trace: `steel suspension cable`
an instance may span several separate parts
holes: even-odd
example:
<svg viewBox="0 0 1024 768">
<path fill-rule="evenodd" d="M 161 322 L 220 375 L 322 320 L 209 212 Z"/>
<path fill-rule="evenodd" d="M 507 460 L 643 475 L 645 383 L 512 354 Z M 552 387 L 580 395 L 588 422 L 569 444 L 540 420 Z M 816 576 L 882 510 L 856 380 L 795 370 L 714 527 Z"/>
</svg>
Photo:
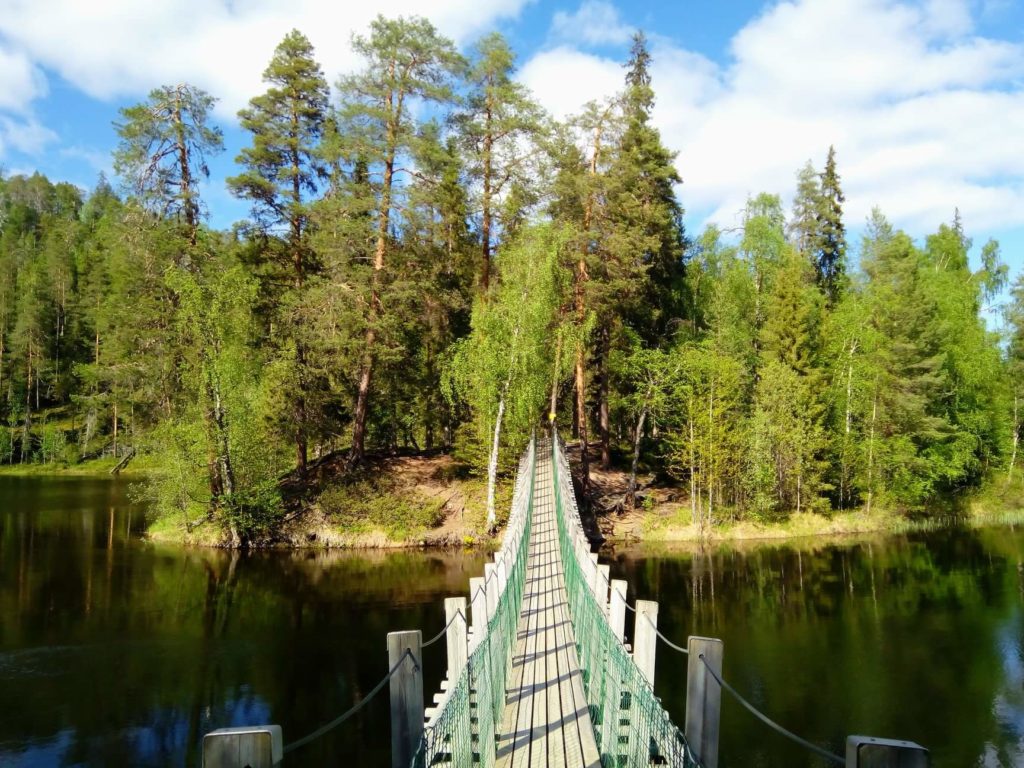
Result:
<svg viewBox="0 0 1024 768">
<path fill-rule="evenodd" d="M 774 730 L 790 739 L 796 743 L 817 754 L 840 765 L 846 765 L 845 758 L 820 747 L 788 730 L 768 717 L 749 702 L 721 677 L 717 674 L 707 661 L 702 653 L 697 657 L 702 661 L 706 669 L 722 688 L 729 692 L 739 703 L 760 720 Z"/>
<path fill-rule="evenodd" d="M 441 637 L 445 635 L 447 631 L 457 618 L 461 618 L 468 623 L 468 620 L 460 608 L 456 612 L 448 622 L 435 636 L 428 640 L 421 643 L 421 648 L 425 648 L 437 642 Z"/>
<path fill-rule="evenodd" d="M 283 752 L 288 753 L 308 744 L 343 723 L 358 712 L 381 691 L 403 664 L 407 657 L 418 667 L 419 663 L 408 647 L 396 663 L 383 678 L 362 700 L 338 717 L 304 737 L 303 737 L 283 747 Z"/>
</svg>

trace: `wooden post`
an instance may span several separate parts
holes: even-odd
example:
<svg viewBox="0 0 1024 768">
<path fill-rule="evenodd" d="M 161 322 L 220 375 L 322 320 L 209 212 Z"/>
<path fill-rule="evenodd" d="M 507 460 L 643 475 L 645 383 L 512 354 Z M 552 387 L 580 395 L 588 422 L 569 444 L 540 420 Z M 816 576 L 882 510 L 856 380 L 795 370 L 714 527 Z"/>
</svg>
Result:
<svg viewBox="0 0 1024 768">
<path fill-rule="evenodd" d="M 469 579 L 470 589 L 470 597 L 472 608 L 472 633 L 469 651 L 469 656 L 482 641 L 487 631 L 488 619 L 486 590 L 484 586 L 484 577 L 473 577 Z"/>
<path fill-rule="evenodd" d="M 602 603 L 600 596 L 601 592 L 600 587 L 600 574 L 598 566 L 598 555 L 595 553 L 589 553 L 588 580 L 592 591 L 599 604 Z"/>
<path fill-rule="evenodd" d="M 466 597 L 452 597 L 445 599 L 445 622 L 448 627 L 446 635 L 448 667 L 448 678 L 450 686 L 454 686 L 468 658 L 467 625 L 466 617 L 467 607 Z"/>
<path fill-rule="evenodd" d="M 634 658 L 638 667 L 653 688 L 654 684 L 656 645 L 657 639 L 655 631 L 657 626 L 658 603 L 653 601 L 636 600 L 636 607 L 634 635 Z"/>
<path fill-rule="evenodd" d="M 486 587 L 487 604 L 486 609 L 488 623 L 496 613 L 498 600 L 498 579 L 496 566 L 492 563 L 488 563 L 484 565 L 484 576 Z"/>
<path fill-rule="evenodd" d="M 202 764 L 204 768 L 242 768 L 247 765 L 251 768 L 271 768 L 279 763 L 283 756 L 283 742 L 281 725 L 266 725 L 260 726 L 227 728 L 219 729 L 205 735 L 202 744 Z"/>
<path fill-rule="evenodd" d="M 610 612 L 609 623 L 614 635 L 620 642 L 624 641 L 626 598 L 628 583 L 626 580 L 617 580 L 611 580 L 611 589 Z"/>
<path fill-rule="evenodd" d="M 928 750 L 913 742 L 862 736 L 848 736 L 846 743 L 846 768 L 927 768 L 930 764 L 930 756 Z"/>
<path fill-rule="evenodd" d="M 503 553 L 497 561 L 497 570 L 498 592 L 499 596 L 503 594 L 507 585 L 508 575 L 507 558 Z"/>
<path fill-rule="evenodd" d="M 722 674 L 723 644 L 719 639 L 689 636 L 688 644 L 687 692 L 684 733 L 687 741 L 703 768 L 717 768 L 720 722 L 721 696 L 721 686 L 708 671 L 708 665 L 720 678 Z"/>
<path fill-rule="evenodd" d="M 421 666 L 422 650 L 422 636 L 420 630 L 388 633 L 387 640 L 389 670 L 402 660 L 401 664 L 390 680 L 391 741 L 392 751 L 392 768 L 405 768 L 409 766 L 423 736 L 424 724 L 424 706 L 423 679 Z M 410 652 L 414 658 L 406 657 L 406 651 Z"/>
<path fill-rule="evenodd" d="M 609 604 L 609 590 L 611 585 L 610 572 L 610 565 L 598 565 L 598 577 L 597 581 L 598 587 L 598 601 L 601 606 L 606 617 L 609 616 L 610 607 Z"/>
</svg>

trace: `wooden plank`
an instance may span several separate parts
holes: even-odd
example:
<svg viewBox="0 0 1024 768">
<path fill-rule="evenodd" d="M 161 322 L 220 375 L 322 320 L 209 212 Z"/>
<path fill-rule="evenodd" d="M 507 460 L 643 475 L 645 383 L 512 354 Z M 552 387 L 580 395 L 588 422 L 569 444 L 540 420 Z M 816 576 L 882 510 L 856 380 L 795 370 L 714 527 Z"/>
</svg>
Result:
<svg viewBox="0 0 1024 768">
<path fill-rule="evenodd" d="M 557 526 L 553 515 L 549 515 L 550 547 L 551 551 L 549 619 L 547 629 L 548 652 L 546 658 L 547 708 L 551 725 L 547 755 L 547 765 L 551 768 L 566 768 L 565 742 L 566 736 L 566 720 L 562 703 L 559 665 L 558 661 L 560 646 L 558 632 L 563 613 L 561 609 L 564 604 L 564 595 L 558 575 L 561 571 Z"/>
<path fill-rule="evenodd" d="M 543 577 L 539 585 L 540 589 L 538 603 L 538 625 L 535 631 L 536 636 L 536 650 L 534 659 L 535 675 L 534 686 L 530 693 L 533 701 L 529 756 L 529 765 L 534 766 L 547 766 L 548 715 L 546 689 L 547 679 L 546 658 L 548 649 L 547 642 L 547 630 L 550 625 L 549 611 L 550 607 L 551 580 L 550 576 L 552 567 L 549 544 L 550 531 L 546 513 L 537 530 L 538 535 L 536 556 L 540 564 Z"/>
<path fill-rule="evenodd" d="M 531 530 L 523 533 L 529 537 L 527 577 L 512 669 L 507 688 L 506 708 L 503 714 L 497 764 L 501 766 L 540 768 L 551 766 L 562 768 L 599 767 L 600 760 L 583 688 L 568 611 L 555 510 L 550 445 L 539 447 L 534 490 L 534 516 Z"/>
</svg>

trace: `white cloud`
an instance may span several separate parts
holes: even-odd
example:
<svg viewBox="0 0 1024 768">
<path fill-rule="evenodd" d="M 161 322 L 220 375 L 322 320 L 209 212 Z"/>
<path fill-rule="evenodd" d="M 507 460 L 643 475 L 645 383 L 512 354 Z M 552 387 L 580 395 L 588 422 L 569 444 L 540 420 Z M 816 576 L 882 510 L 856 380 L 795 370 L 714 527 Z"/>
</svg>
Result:
<svg viewBox="0 0 1024 768">
<path fill-rule="evenodd" d="M 533 93 L 536 98 L 556 117 L 563 118 L 579 109 L 583 104 L 613 94 L 622 85 L 623 71 L 621 63 L 583 53 L 568 47 L 559 47 L 541 53 L 529 60 L 519 71 L 518 77 Z"/>
<path fill-rule="evenodd" d="M 202 87 L 221 100 L 219 113 L 230 117 L 254 95 L 262 92 L 261 75 L 277 44 L 290 29 L 297 28 L 309 37 L 330 82 L 356 63 L 349 45 L 351 32 L 364 32 L 377 13 L 389 16 L 422 14 L 426 10 L 418 0 L 384 0 L 374 3 L 339 2 L 328 3 L 317 0 L 155 0 L 145 3 L 129 0 L 1 0 L 0 35 L 30 55 L 35 63 L 55 72 L 87 94 L 103 99 L 144 94 L 158 85 L 187 81 Z M 490 28 L 498 18 L 514 16 L 528 0 L 437 0 L 429 6 L 429 17 L 441 31 L 461 43 Z"/>
<path fill-rule="evenodd" d="M 46 84 L 44 76 L 32 63 L 27 56 L 8 47 L 0 39 L 0 109 L 23 113 L 35 99 L 46 94 Z"/>
<path fill-rule="evenodd" d="M 919 234 L 948 219 L 958 205 L 970 226 L 985 229 L 1024 226 L 1024 160 L 1019 137 L 1024 135 L 1024 46 L 976 36 L 967 0 L 796 0 L 771 6 L 732 37 L 729 60 L 723 67 L 658 37 L 653 49 L 653 82 L 657 97 L 654 118 L 667 145 L 678 151 L 684 204 L 691 210 L 725 226 L 734 226 L 749 194 L 766 191 L 791 195 L 797 170 L 808 158 L 821 167 L 830 144 L 835 144 L 847 202 L 847 220 L 855 226 L 877 204 L 897 223 Z M 585 101 L 614 93 L 623 83 L 620 62 L 564 47 L 538 54 L 525 65 L 520 76 L 545 106 L 560 115 L 577 111 Z"/>
<path fill-rule="evenodd" d="M 7 150 L 14 150 L 27 155 L 38 155 L 50 144 L 56 141 L 59 137 L 53 131 L 41 124 L 34 118 L 17 119 L 0 115 L 0 157 L 4 156 Z"/>
<path fill-rule="evenodd" d="M 553 15 L 552 32 L 555 37 L 561 40 L 578 42 L 590 45 L 617 44 L 628 41 L 633 32 L 633 28 L 623 23 L 616 7 L 606 0 L 585 0 L 574 13 L 570 14 L 560 10 Z"/>
</svg>

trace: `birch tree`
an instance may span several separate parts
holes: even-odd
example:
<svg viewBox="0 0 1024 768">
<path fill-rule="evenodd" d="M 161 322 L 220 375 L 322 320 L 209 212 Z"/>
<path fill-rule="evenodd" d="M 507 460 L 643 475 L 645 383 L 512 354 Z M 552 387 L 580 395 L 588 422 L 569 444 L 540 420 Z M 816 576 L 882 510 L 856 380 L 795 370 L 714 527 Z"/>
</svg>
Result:
<svg viewBox="0 0 1024 768">
<path fill-rule="evenodd" d="M 450 396 L 460 398 L 471 406 L 478 435 L 490 444 L 488 456 L 487 525 L 490 530 L 496 525 L 495 491 L 502 439 L 517 445 L 522 443 L 543 412 L 548 399 L 551 373 L 552 342 L 558 335 L 557 323 L 566 285 L 566 276 L 560 266 L 560 251 L 566 247 L 566 235 L 551 225 L 535 225 L 522 231 L 514 242 L 506 244 L 499 253 L 502 265 L 502 279 L 487 301 L 478 297 L 474 305 L 471 335 L 455 345 L 448 377 Z"/>
</svg>

